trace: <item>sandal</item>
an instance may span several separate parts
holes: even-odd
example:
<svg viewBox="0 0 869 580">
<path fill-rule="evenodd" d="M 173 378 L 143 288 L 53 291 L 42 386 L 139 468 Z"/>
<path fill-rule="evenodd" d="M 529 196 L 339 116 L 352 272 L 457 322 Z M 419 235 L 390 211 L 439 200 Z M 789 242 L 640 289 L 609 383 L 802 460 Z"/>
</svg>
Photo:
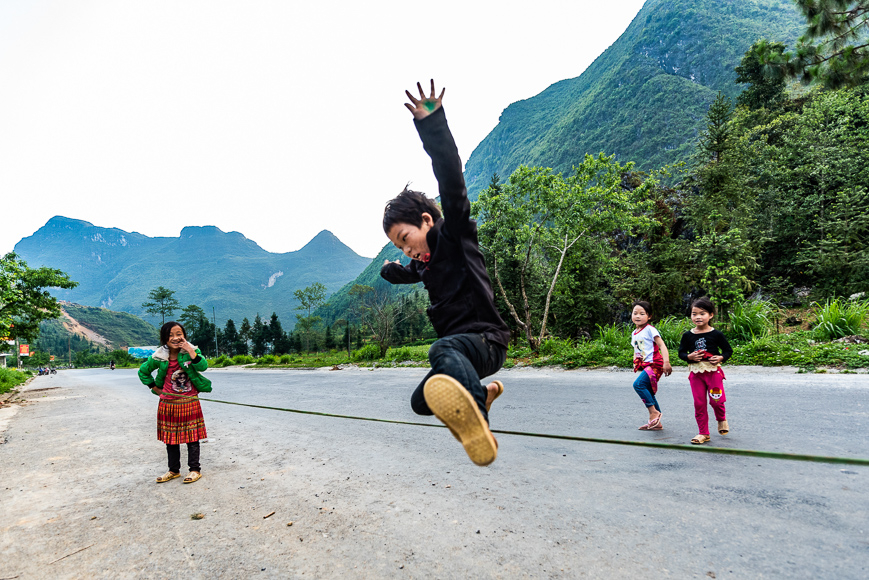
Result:
<svg viewBox="0 0 869 580">
<path fill-rule="evenodd" d="M 727 420 L 723 420 L 725 421 L 719 421 L 718 424 L 718 430 L 719 434 L 724 435 L 728 434 L 729 432 L 729 426 Z"/>
<path fill-rule="evenodd" d="M 192 471 L 184 478 L 183 483 L 186 484 L 192 483 L 199 480 L 202 477 L 200 472 Z"/>
<path fill-rule="evenodd" d="M 498 380 L 494 380 L 491 382 L 497 385 L 498 389 L 493 396 L 491 401 L 487 401 L 486 408 L 488 413 L 489 409 L 490 411 L 491 406 L 494 402 L 504 391 L 504 386 L 502 382 Z M 488 387 L 487 389 L 487 396 L 488 394 Z"/>
<path fill-rule="evenodd" d="M 699 434 L 693 438 L 689 441 L 693 444 L 703 444 L 708 442 L 712 439 L 709 435 Z"/>
<path fill-rule="evenodd" d="M 156 478 L 156 483 L 162 483 L 167 482 L 175 478 L 180 477 L 180 473 L 175 473 L 168 470 L 165 474 Z"/>
<path fill-rule="evenodd" d="M 662 430 L 662 426 L 661 421 L 662 415 L 659 416 L 640 427 L 639 426 L 639 430 Z"/>
</svg>

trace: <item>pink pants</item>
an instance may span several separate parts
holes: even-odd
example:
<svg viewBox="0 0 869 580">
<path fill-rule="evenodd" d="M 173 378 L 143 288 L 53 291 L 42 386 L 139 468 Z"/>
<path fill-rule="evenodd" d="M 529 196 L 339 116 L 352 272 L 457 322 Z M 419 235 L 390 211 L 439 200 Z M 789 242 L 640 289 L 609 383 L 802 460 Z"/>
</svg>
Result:
<svg viewBox="0 0 869 580">
<path fill-rule="evenodd" d="M 694 402 L 695 418 L 701 435 L 710 435 L 708 423 L 707 402 L 707 394 L 709 403 L 712 407 L 717 421 L 726 421 L 725 406 L 726 398 L 723 387 L 724 373 L 719 368 L 717 372 L 689 373 L 689 382 L 691 386 Z"/>
</svg>

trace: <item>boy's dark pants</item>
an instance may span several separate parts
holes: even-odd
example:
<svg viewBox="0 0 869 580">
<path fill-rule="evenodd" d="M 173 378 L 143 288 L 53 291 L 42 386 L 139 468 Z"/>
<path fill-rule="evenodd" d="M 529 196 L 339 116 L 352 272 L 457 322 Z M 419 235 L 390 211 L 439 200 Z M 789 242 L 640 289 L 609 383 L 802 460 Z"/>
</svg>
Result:
<svg viewBox="0 0 869 580">
<path fill-rule="evenodd" d="M 190 471 L 200 472 L 200 441 L 187 443 L 188 457 L 188 466 Z M 180 473 L 181 468 L 180 457 L 180 444 L 171 445 L 167 444 L 168 462 L 169 470 L 174 473 Z"/>
<path fill-rule="evenodd" d="M 487 340 L 482 334 L 471 333 L 453 335 L 442 338 L 432 344 L 429 353 L 431 369 L 412 395 L 411 404 L 413 411 L 420 415 L 433 415 L 424 398 L 423 389 L 426 381 L 435 374 L 445 374 L 457 380 L 471 393 L 483 416 L 488 421 L 486 406 L 487 390 L 480 380 L 495 373 L 502 367 L 506 357 L 506 348 Z"/>
</svg>

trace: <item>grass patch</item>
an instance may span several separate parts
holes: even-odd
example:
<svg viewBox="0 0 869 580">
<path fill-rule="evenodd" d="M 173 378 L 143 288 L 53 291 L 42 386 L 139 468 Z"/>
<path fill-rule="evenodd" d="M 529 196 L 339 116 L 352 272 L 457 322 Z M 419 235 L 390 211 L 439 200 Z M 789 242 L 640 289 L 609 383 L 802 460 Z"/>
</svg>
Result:
<svg viewBox="0 0 869 580">
<path fill-rule="evenodd" d="M 0 368 L 0 394 L 4 394 L 9 392 L 16 387 L 24 383 L 24 382 L 33 375 L 28 371 L 21 371 L 5 368 Z"/>
</svg>

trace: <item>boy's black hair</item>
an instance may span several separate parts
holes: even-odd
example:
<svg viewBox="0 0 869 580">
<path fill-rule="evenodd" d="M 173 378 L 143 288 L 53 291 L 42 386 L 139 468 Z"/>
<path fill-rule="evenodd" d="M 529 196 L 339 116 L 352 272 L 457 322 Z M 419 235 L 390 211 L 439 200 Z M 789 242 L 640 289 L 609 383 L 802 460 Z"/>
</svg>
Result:
<svg viewBox="0 0 869 580">
<path fill-rule="evenodd" d="M 693 301 L 690 308 L 697 308 L 705 311 L 713 315 L 715 314 L 715 307 L 713 303 L 709 298 L 704 296 Z"/>
<path fill-rule="evenodd" d="M 641 301 L 636 301 L 630 306 L 632 311 L 634 307 L 639 306 L 644 309 L 645 313 L 649 316 L 650 320 L 652 316 L 652 311 L 650 303 L 646 301 L 640 300 Z"/>
<path fill-rule="evenodd" d="M 396 197 L 388 202 L 384 210 L 383 223 L 384 232 L 388 235 L 394 224 L 405 223 L 421 228 L 423 222 L 422 213 L 429 213 L 436 223 L 441 217 L 441 211 L 434 200 L 426 197 L 424 193 L 406 188 Z"/>
<path fill-rule="evenodd" d="M 160 345 L 163 346 L 168 344 L 168 342 L 171 330 L 173 327 L 177 326 L 181 329 L 186 341 L 186 331 L 183 326 L 179 323 L 175 321 L 169 321 L 162 325 L 160 332 Z"/>
</svg>

